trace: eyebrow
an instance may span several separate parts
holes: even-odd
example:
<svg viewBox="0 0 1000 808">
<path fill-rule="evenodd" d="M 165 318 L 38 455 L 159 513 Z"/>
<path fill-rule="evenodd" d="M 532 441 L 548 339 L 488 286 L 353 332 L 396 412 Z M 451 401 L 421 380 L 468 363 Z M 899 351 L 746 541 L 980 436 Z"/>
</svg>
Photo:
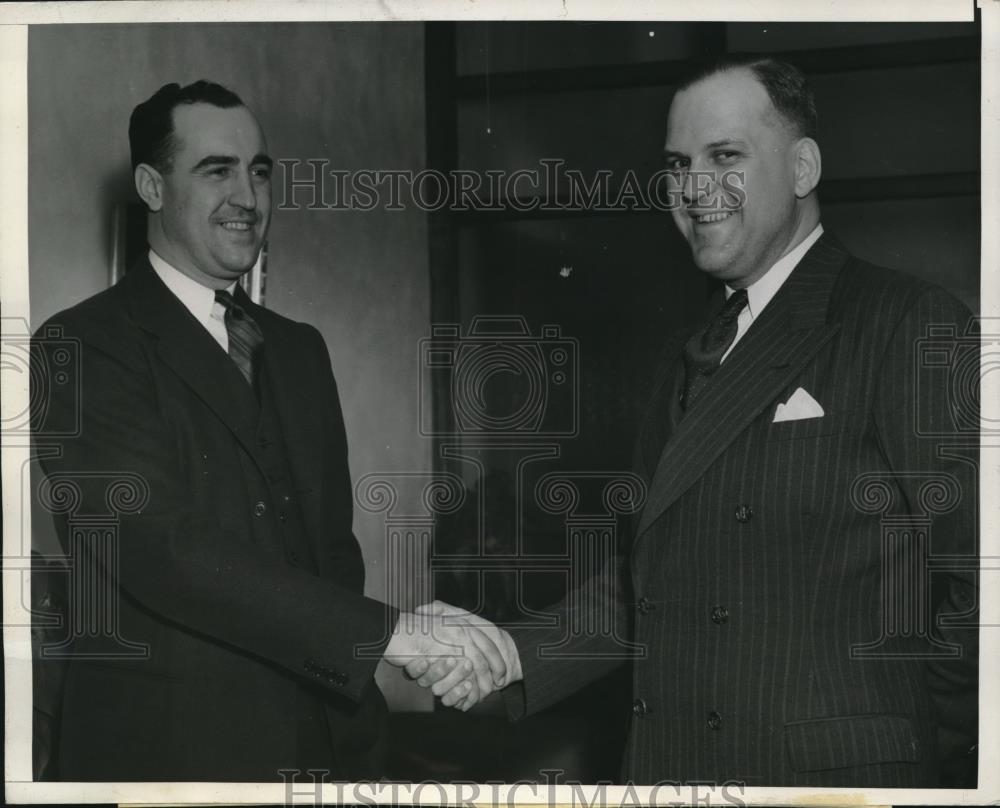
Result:
<svg viewBox="0 0 1000 808">
<path fill-rule="evenodd" d="M 736 146 L 742 148 L 746 148 L 748 144 L 744 141 L 736 138 L 725 138 L 720 140 L 712 142 L 706 145 L 707 150 L 708 149 L 718 148 L 726 146 Z"/>
<path fill-rule="evenodd" d="M 196 171 L 207 166 L 230 165 L 235 165 L 239 162 L 236 157 L 223 155 L 208 155 L 200 160 L 192 169 Z"/>
<path fill-rule="evenodd" d="M 227 155 L 208 155 L 200 160 L 192 169 L 196 171 L 209 166 L 232 166 L 239 164 L 239 159 L 233 156 Z M 258 153 L 251 161 L 251 165 L 265 165 L 269 167 L 273 166 L 273 160 L 267 154 Z"/>
<path fill-rule="evenodd" d="M 708 150 L 729 146 L 733 146 L 745 149 L 748 147 L 746 141 L 735 138 L 724 138 L 706 144 L 704 148 Z M 666 148 L 664 150 L 664 157 L 668 158 L 673 157 L 688 157 L 685 153 Z"/>
</svg>

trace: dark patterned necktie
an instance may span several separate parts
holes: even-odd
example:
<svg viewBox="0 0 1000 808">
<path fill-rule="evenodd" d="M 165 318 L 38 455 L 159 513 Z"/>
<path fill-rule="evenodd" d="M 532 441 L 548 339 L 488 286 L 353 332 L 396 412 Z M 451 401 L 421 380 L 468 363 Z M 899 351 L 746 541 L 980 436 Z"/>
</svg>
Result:
<svg viewBox="0 0 1000 808">
<path fill-rule="evenodd" d="M 722 358 L 735 339 L 738 331 L 738 318 L 740 313 L 747 304 L 748 296 L 744 288 L 731 294 L 720 311 L 704 331 L 695 334 L 687 343 L 684 350 L 685 384 L 681 400 L 682 409 L 687 411 L 710 377 L 720 366 Z"/>
<path fill-rule="evenodd" d="M 264 340 L 260 327 L 252 318 L 234 299 L 228 291 L 219 290 L 215 292 L 215 299 L 225 310 L 224 320 L 228 335 L 228 353 L 250 385 L 254 388 L 254 382 L 259 364 L 259 356 Z"/>
</svg>

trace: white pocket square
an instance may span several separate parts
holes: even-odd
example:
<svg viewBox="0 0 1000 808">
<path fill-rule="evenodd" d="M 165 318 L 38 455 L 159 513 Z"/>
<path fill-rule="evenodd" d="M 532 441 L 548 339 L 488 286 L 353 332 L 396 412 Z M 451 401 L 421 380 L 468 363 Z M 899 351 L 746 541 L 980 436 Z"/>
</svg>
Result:
<svg viewBox="0 0 1000 808">
<path fill-rule="evenodd" d="M 786 403 L 778 403 L 772 423 L 817 418 L 823 417 L 825 413 L 821 405 L 803 388 L 799 387 L 791 396 Z"/>
</svg>

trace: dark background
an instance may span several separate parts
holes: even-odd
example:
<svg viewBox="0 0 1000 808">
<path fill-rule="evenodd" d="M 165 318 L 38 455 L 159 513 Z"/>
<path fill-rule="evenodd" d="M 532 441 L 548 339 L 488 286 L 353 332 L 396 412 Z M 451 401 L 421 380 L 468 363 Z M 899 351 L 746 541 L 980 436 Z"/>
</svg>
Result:
<svg viewBox="0 0 1000 808">
<path fill-rule="evenodd" d="M 629 169 L 642 180 L 659 169 L 672 84 L 691 62 L 729 51 L 775 53 L 804 69 L 816 94 L 823 161 L 822 222 L 860 256 L 877 263 L 906 269 L 948 289 L 979 311 L 979 42 L 977 24 L 480 23 L 427 26 L 428 152 L 432 165 L 476 170 L 537 168 L 543 158 L 559 158 L 588 177 L 611 168 L 618 183 Z M 470 323 L 480 313 L 518 313 L 535 326 L 552 322 L 580 341 L 580 429 L 577 438 L 559 441 L 561 456 L 543 469 L 625 471 L 652 372 L 666 333 L 698 316 L 711 287 L 692 264 L 687 249 L 666 212 L 518 212 L 433 213 L 430 240 L 433 320 Z M 629 670 L 625 669 L 538 717 L 508 728 L 497 722 L 501 734 L 460 732 L 467 720 L 447 718 L 476 776 L 492 776 L 499 760 L 506 777 L 540 777 L 539 769 L 559 767 L 586 782 L 616 778 L 629 710 Z M 523 517 L 526 552 L 565 552 L 566 544 L 557 527 Z M 492 451 L 478 455 L 500 490 L 515 472 L 516 453 Z M 560 576 L 531 575 L 527 603 L 536 608 L 566 587 Z M 487 615 L 503 618 L 512 586 L 486 577 Z M 466 573 L 465 586 L 438 593 L 473 607 L 475 584 Z M 495 395 L 512 412 L 526 393 L 512 384 Z M 494 499 L 493 532 L 502 533 L 510 506 Z M 438 540 L 471 535 L 467 530 L 442 531 Z M 448 389 L 438 388 L 436 403 L 447 402 Z M 536 477 L 529 467 L 525 489 Z"/>
</svg>

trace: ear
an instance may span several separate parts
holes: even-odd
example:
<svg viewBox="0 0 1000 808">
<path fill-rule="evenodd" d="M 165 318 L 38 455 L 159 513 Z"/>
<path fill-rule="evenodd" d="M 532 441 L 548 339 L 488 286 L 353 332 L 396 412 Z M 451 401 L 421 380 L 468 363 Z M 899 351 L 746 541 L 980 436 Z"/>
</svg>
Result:
<svg viewBox="0 0 1000 808">
<path fill-rule="evenodd" d="M 817 186 L 821 176 L 821 156 L 818 144 L 811 138 L 802 138 L 794 145 L 795 161 L 795 193 L 798 198 L 803 198 L 809 195 Z"/>
<path fill-rule="evenodd" d="M 135 168 L 134 177 L 135 186 L 138 194 L 150 211 L 157 212 L 163 208 L 163 178 L 159 171 L 148 164 L 142 163 Z"/>
</svg>

